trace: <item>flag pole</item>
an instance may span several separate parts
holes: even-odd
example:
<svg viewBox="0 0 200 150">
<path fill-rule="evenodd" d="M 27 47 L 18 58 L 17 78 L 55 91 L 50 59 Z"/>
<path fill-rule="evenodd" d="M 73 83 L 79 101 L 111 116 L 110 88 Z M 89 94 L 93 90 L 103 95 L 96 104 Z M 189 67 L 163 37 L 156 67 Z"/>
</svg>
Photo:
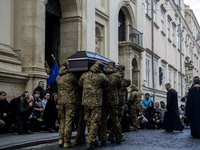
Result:
<svg viewBox="0 0 200 150">
<path fill-rule="evenodd" d="M 52 53 L 51 55 L 55 62 L 55 60 L 56 60 L 54 55 Z"/>
</svg>

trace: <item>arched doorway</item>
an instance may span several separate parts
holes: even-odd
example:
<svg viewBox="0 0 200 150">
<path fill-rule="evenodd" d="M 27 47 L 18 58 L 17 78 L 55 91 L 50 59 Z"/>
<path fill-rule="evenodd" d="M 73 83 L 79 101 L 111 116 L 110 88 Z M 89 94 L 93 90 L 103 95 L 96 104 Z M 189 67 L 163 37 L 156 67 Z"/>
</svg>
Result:
<svg viewBox="0 0 200 150">
<path fill-rule="evenodd" d="M 54 58 L 50 55 L 53 54 L 57 62 L 59 62 L 60 58 L 59 54 L 60 50 L 60 26 L 61 10 L 59 0 L 48 0 L 48 2 L 46 6 L 46 12 L 45 36 L 45 60 L 49 66 L 50 69 L 54 63 Z M 50 85 L 50 89 L 49 90 L 51 95 L 57 92 L 57 86 L 56 82 L 54 82 Z M 47 72 L 48 75 L 48 70 Z M 46 65 L 45 67 L 47 67 Z M 45 69 L 47 70 L 49 69 Z M 58 64 L 59 66 L 59 63 Z"/>
<path fill-rule="evenodd" d="M 132 61 L 132 83 L 139 87 L 139 80 L 140 72 L 138 63 L 135 57 Z"/>
<path fill-rule="evenodd" d="M 52 64 L 53 66 L 54 60 L 51 55 L 52 53 L 57 61 L 58 63 L 60 59 L 59 57 L 60 41 L 60 26 L 61 10 L 59 0 L 48 0 L 48 2 L 46 6 L 46 16 L 45 33 L 45 62 L 46 60 L 48 64 L 51 69 Z"/>
</svg>

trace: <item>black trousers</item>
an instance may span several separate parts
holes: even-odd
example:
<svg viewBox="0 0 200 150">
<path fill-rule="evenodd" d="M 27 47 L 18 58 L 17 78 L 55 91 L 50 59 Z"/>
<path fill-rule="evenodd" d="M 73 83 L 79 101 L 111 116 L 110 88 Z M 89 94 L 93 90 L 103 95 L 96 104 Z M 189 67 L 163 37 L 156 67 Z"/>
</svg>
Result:
<svg viewBox="0 0 200 150">
<path fill-rule="evenodd" d="M 17 125 L 18 123 L 18 133 L 21 134 L 26 133 L 28 129 L 28 120 L 18 120 Z"/>
</svg>

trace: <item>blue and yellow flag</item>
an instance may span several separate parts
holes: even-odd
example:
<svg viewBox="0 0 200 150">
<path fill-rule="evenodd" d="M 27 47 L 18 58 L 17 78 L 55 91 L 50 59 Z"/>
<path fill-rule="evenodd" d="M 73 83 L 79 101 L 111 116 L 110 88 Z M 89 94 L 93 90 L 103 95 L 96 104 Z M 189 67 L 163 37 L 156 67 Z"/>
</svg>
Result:
<svg viewBox="0 0 200 150">
<path fill-rule="evenodd" d="M 49 74 L 49 78 L 47 80 L 47 84 L 49 84 L 49 85 L 54 82 L 55 82 L 57 77 L 59 74 L 59 68 L 56 62 L 56 60 L 53 66 L 52 66 L 50 71 Z"/>
</svg>

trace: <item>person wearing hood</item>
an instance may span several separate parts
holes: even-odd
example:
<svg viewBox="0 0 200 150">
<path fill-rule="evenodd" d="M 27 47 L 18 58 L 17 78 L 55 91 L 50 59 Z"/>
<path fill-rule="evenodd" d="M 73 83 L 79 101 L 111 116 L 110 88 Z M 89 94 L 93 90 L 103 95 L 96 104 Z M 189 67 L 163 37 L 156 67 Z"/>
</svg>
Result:
<svg viewBox="0 0 200 150">
<path fill-rule="evenodd" d="M 137 131 L 138 130 L 139 122 L 138 117 L 141 106 L 141 95 L 139 91 L 139 89 L 134 83 L 131 87 L 131 91 L 129 100 L 128 101 L 130 104 L 130 111 L 133 124 L 134 127 L 133 131 Z"/>
<path fill-rule="evenodd" d="M 68 63 L 65 61 L 63 61 L 60 66 L 62 66 L 60 68 L 59 75 L 56 80 L 58 87 L 58 108 L 60 120 L 59 135 L 59 146 L 64 148 L 73 147 L 74 145 L 70 140 L 72 132 L 72 125 L 74 120 L 76 109 L 75 86 L 76 88 L 77 82 L 78 82 L 75 74 L 73 73 L 68 72 Z"/>
<path fill-rule="evenodd" d="M 118 74 L 120 75 L 121 79 L 121 85 L 122 85 L 120 89 L 119 90 L 119 98 L 118 113 L 118 119 L 120 126 L 121 124 L 121 129 L 122 127 L 121 123 L 124 112 L 125 102 L 126 92 L 127 86 L 128 88 L 131 84 L 131 80 L 130 79 L 126 79 L 124 78 L 125 66 L 123 65 L 119 65 L 118 70 Z M 114 137 L 113 128 L 113 126 L 111 126 L 110 135 L 109 133 L 109 138 L 112 137 L 110 138 Z"/>
<path fill-rule="evenodd" d="M 125 141 L 125 139 L 122 135 L 121 132 L 121 128 L 120 124 L 118 120 L 118 109 L 119 101 L 118 92 L 121 87 L 121 79 L 119 74 L 117 72 L 116 74 L 115 66 L 115 62 L 109 61 L 106 69 L 105 72 L 106 75 L 110 81 L 110 85 L 108 89 L 104 91 L 104 99 L 102 109 L 102 114 L 100 130 L 100 134 L 101 144 L 102 146 L 106 146 L 107 144 L 107 119 L 109 115 L 109 117 L 111 121 L 111 125 L 113 129 L 113 131 L 116 141 L 117 144 L 119 144 L 124 141 Z M 114 142 L 114 137 L 111 138 L 113 139 L 109 138 L 109 141 Z"/>
<path fill-rule="evenodd" d="M 200 118 L 199 120 L 200 112 L 200 103 L 199 99 L 200 95 L 200 81 L 199 79 L 195 79 L 194 82 L 194 87 L 189 90 L 186 106 L 186 112 L 185 116 L 190 120 L 191 134 L 194 138 L 200 138 Z"/>
<path fill-rule="evenodd" d="M 152 102 L 150 101 L 154 102 L 152 98 L 151 99 L 149 93 L 147 93 L 146 92 L 145 97 L 142 102 L 142 104 L 145 108 L 145 110 L 148 106 L 149 102 Z"/>
<path fill-rule="evenodd" d="M 110 83 L 109 79 L 102 73 L 104 66 L 104 65 L 102 62 L 98 61 L 96 61 L 94 65 L 91 67 L 89 71 L 82 74 L 78 82 L 79 86 L 83 88 L 82 97 L 82 105 L 84 105 L 85 114 L 84 118 L 87 122 L 88 131 L 87 148 L 88 149 L 94 149 L 98 144 L 96 140 L 97 135 L 98 133 L 98 129 L 101 118 L 101 111 L 102 101 L 103 89 L 108 87 Z"/>
</svg>

